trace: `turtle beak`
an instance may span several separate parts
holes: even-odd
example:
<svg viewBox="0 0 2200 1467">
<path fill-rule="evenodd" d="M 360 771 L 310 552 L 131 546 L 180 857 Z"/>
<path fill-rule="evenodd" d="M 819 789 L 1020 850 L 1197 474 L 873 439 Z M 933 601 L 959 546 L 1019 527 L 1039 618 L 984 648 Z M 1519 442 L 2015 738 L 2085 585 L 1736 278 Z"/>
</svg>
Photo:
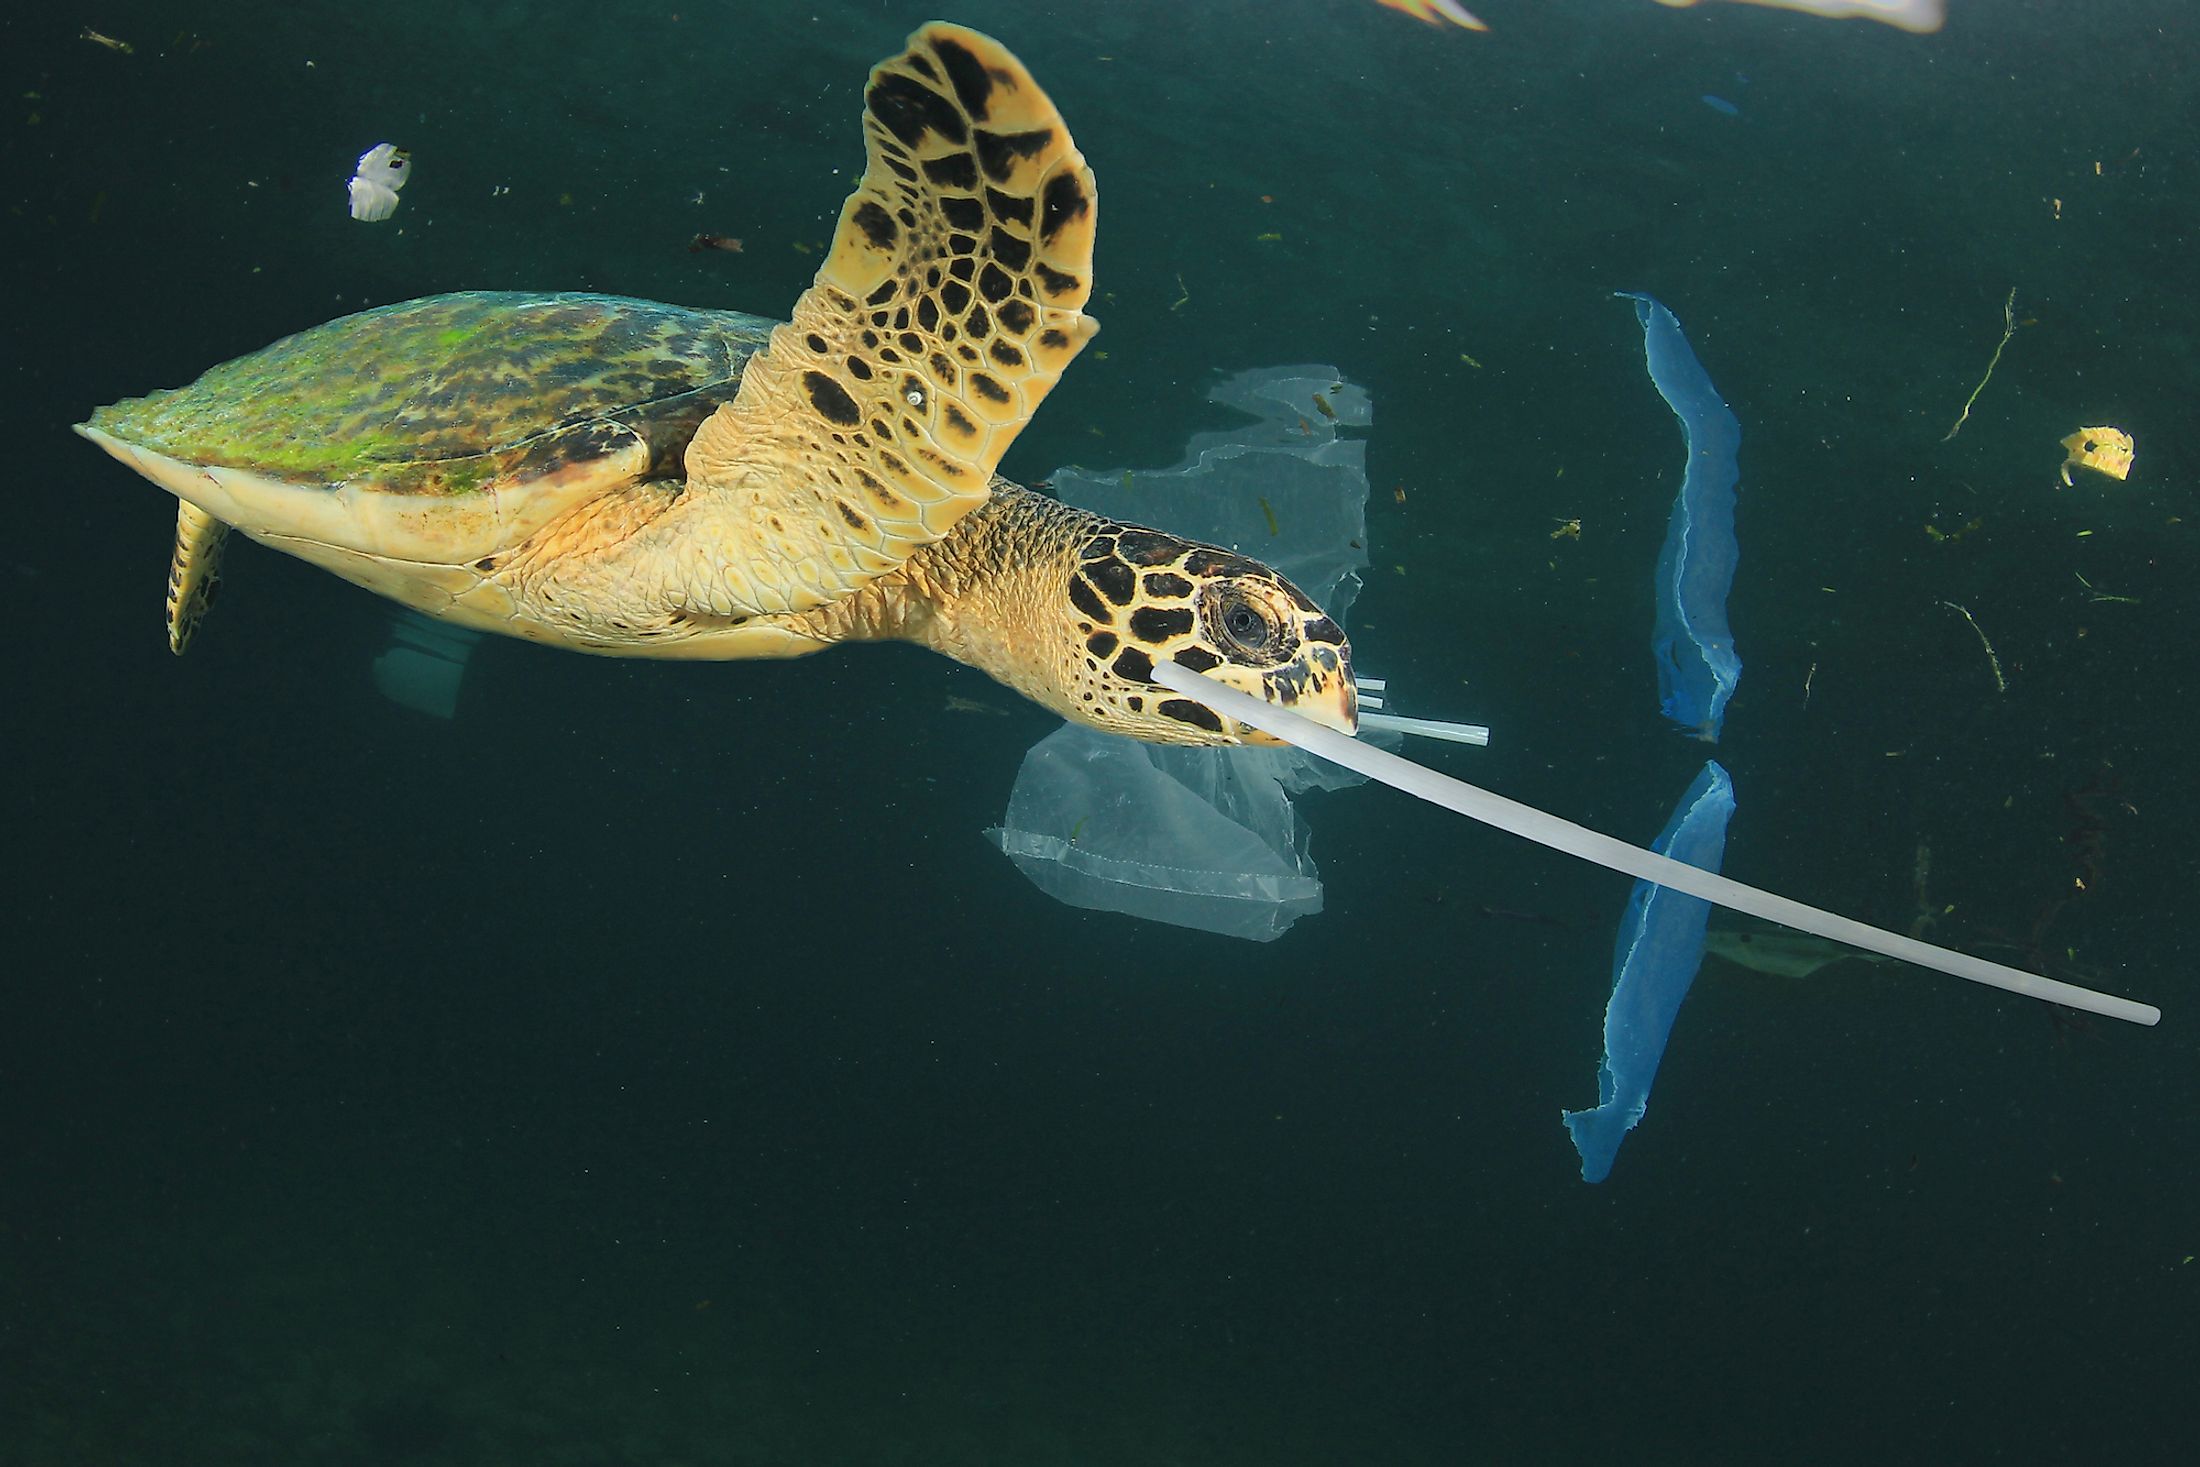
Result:
<svg viewBox="0 0 2200 1467">
<path fill-rule="evenodd" d="M 1346 735 L 1356 735 L 1358 723 L 1356 686 L 1352 675 L 1349 645 L 1305 643 L 1298 658 L 1281 666 L 1254 673 L 1252 669 L 1216 670 L 1216 674 L 1272 705 L 1286 709 Z M 1273 746 L 1289 742 L 1244 725 L 1236 725 L 1240 741 L 1248 745 Z"/>
</svg>

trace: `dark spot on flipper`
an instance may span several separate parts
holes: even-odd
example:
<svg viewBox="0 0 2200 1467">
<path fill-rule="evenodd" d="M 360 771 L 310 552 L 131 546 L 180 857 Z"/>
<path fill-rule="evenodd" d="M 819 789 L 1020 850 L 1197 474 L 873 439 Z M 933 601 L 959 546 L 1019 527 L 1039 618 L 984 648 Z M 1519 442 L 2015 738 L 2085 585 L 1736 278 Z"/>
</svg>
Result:
<svg viewBox="0 0 2200 1467">
<path fill-rule="evenodd" d="M 1033 217 L 1034 207 L 1033 200 L 1027 196 L 1005 194 L 989 186 L 985 192 L 986 207 L 994 217 L 1028 225 Z"/>
<path fill-rule="evenodd" d="M 993 257 L 1010 270 L 1022 270 L 1029 264 L 1031 245 L 1004 230 L 997 228 L 989 232 L 988 247 Z"/>
<path fill-rule="evenodd" d="M 889 510 L 899 510 L 904 507 L 903 502 L 887 485 L 866 469 L 856 466 L 855 472 L 858 482 L 880 505 Z"/>
<path fill-rule="evenodd" d="M 936 38 L 932 42 L 932 49 L 946 71 L 949 82 L 962 106 L 973 118 L 982 121 L 988 117 L 990 98 L 994 84 L 984 65 L 966 48 L 952 39 Z M 912 55 L 912 62 L 920 59 Z"/>
<path fill-rule="evenodd" d="M 869 522 L 860 514 L 844 502 L 836 500 L 835 507 L 850 528 L 860 533 L 867 533 L 870 528 Z"/>
<path fill-rule="evenodd" d="M 983 129 L 977 130 L 974 147 L 977 157 L 988 178 L 995 182 L 1007 181 L 1016 159 L 1033 157 L 1046 148 L 1055 136 L 1052 128 L 1043 128 L 1020 133 L 1002 134 Z"/>
<path fill-rule="evenodd" d="M 828 420 L 841 427 L 855 427 L 861 422 L 861 414 L 856 404 L 846 391 L 830 377 L 816 371 L 807 371 L 803 377 L 804 387 L 814 407 Z"/>
<path fill-rule="evenodd" d="M 1163 715 L 1184 723 L 1218 733 L 1222 732 L 1223 726 L 1220 716 L 1204 705 L 1182 699 L 1168 699 L 1160 704 L 1158 710 Z"/>
<path fill-rule="evenodd" d="M 1063 296 L 1073 293 L 1079 288 L 1080 282 L 1075 276 L 1054 270 L 1042 263 L 1035 266 L 1034 273 L 1049 296 Z"/>
<path fill-rule="evenodd" d="M 866 239 L 873 247 L 884 250 L 895 246 L 899 231 L 893 219 L 876 201 L 866 200 L 853 212 L 852 221 L 863 233 Z"/>
<path fill-rule="evenodd" d="M 978 277 L 977 286 L 980 296 L 989 303 L 998 304 L 1010 298 L 1013 292 L 1013 283 L 1008 275 L 990 261 L 985 264 Z"/>
<path fill-rule="evenodd" d="M 873 83 L 866 96 L 867 108 L 893 136 L 906 146 L 914 147 L 930 131 L 959 146 L 969 139 L 961 114 L 946 99 L 914 79 L 889 72 Z"/>
<path fill-rule="evenodd" d="M 952 229 L 971 235 L 984 228 L 986 221 L 984 208 L 976 198 L 957 195 L 949 195 L 939 198 L 938 205 L 942 215 Z"/>
<path fill-rule="evenodd" d="M 997 404 L 1008 404 L 1011 400 L 1011 395 L 1005 387 L 987 373 L 971 373 L 968 380 L 972 388 L 981 396 Z"/>
<path fill-rule="evenodd" d="M 1049 180 L 1043 191 L 1043 212 L 1041 218 L 1041 237 L 1050 241 L 1060 228 L 1088 212 L 1090 204 L 1081 180 L 1074 174 L 1065 172 Z"/>
<path fill-rule="evenodd" d="M 968 153 L 955 153 L 926 161 L 922 166 L 925 176 L 936 185 L 965 190 L 975 189 L 978 184 L 976 165 Z M 974 198 L 961 201 L 975 206 Z"/>
<path fill-rule="evenodd" d="M 1000 305 L 997 314 L 1001 325 L 1020 335 L 1028 332 L 1035 323 L 1036 317 L 1035 309 L 1027 302 L 1020 300 L 1010 300 Z"/>
</svg>

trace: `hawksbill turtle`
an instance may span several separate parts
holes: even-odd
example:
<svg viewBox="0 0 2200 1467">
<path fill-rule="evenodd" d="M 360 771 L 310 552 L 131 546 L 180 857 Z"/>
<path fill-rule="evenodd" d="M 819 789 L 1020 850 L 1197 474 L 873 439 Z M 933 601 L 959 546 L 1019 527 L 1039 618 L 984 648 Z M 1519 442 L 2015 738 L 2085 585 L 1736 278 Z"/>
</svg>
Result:
<svg viewBox="0 0 2200 1467">
<path fill-rule="evenodd" d="M 178 388 L 100 408 L 77 430 L 180 500 L 168 592 L 170 647 L 181 653 L 209 602 L 229 528 L 432 616 L 545 644 L 611 655 L 717 659 L 800 656 L 848 640 L 909 639 L 971 665 L 1067 718 L 1158 743 L 1227 744 L 1275 741 L 1150 681 L 1155 662 L 1167 658 L 1350 733 L 1358 720 L 1348 644 L 1339 626 L 1279 573 L 1241 555 L 1080 511 L 996 475 L 1000 458 L 1098 326 L 1088 314 L 1097 199 L 1093 175 L 1053 103 L 1004 46 L 969 29 L 934 22 L 871 72 L 865 96 L 866 171 L 843 207 L 829 254 L 786 322 L 597 294 L 455 293 L 365 311 L 290 336 Z"/>
</svg>

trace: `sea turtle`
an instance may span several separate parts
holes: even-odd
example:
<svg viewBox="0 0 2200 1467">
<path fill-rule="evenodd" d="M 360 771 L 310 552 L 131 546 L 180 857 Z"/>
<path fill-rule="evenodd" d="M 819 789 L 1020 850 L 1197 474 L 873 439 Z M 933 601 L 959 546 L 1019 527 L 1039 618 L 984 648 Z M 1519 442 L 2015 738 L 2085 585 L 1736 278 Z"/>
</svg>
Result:
<svg viewBox="0 0 2200 1467">
<path fill-rule="evenodd" d="M 193 385 L 101 408 L 78 431 L 180 499 L 167 605 L 172 649 L 182 651 L 210 598 L 229 527 L 430 615 L 547 644 L 612 655 L 727 659 L 803 655 L 845 640 L 906 638 L 967 663 L 1068 718 L 1160 743 L 1274 742 L 1150 681 L 1156 659 L 1171 659 L 1348 732 L 1357 724 L 1349 648 L 1338 625 L 1279 574 L 1243 556 L 1082 512 L 995 476 L 1002 454 L 1098 326 L 1083 310 L 1091 295 L 1094 178 L 1050 99 L 999 42 L 935 22 L 872 71 L 865 96 L 866 171 L 844 208 L 827 258 L 787 322 L 594 294 L 461 293 L 373 309 L 305 331 L 208 372 Z"/>
</svg>

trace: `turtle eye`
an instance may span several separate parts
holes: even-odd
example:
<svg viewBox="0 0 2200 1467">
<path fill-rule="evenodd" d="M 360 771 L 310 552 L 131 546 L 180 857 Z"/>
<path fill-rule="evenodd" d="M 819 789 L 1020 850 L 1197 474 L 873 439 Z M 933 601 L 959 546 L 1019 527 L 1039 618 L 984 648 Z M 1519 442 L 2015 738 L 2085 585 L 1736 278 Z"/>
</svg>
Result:
<svg viewBox="0 0 2200 1467">
<path fill-rule="evenodd" d="M 1254 603 L 1242 597 L 1233 597 L 1224 607 L 1218 621 L 1223 637 L 1234 651 L 1248 655 L 1261 653 L 1269 649 L 1275 640 L 1275 629 L 1269 617 Z"/>
</svg>

